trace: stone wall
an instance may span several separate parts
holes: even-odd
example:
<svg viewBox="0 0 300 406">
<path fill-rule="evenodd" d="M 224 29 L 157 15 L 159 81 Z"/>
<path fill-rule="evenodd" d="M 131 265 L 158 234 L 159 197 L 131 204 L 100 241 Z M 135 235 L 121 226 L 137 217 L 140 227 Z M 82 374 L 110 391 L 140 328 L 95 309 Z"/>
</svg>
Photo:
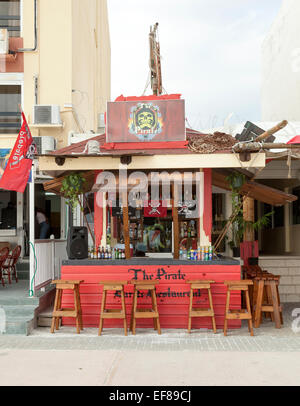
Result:
<svg viewBox="0 0 300 406">
<path fill-rule="evenodd" d="M 280 294 L 280 298 L 282 303 L 286 303 L 293 302 L 293 303 L 300 302 L 300 256 L 294 257 L 283 256 L 279 257 L 260 257 L 259 262 L 259 266 L 264 270 L 266 270 L 276 275 L 281 275 L 279 290 Z"/>
</svg>

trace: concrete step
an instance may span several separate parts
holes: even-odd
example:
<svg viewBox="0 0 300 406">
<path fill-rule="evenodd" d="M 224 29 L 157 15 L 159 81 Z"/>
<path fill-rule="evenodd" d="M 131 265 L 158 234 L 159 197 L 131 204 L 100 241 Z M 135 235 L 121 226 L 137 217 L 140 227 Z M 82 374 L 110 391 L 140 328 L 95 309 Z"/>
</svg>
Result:
<svg viewBox="0 0 300 406">
<path fill-rule="evenodd" d="M 35 321 L 35 314 L 36 306 L 2 306 L 0 309 L 0 334 L 16 334 L 29 335 L 34 327 Z"/>
<path fill-rule="evenodd" d="M 48 287 L 46 292 L 38 292 L 39 297 L 30 298 L 27 296 L 28 292 L 26 283 L 21 283 L 12 285 L 3 289 L 2 296 L 0 293 L 0 334 L 13 335 L 29 335 L 37 325 L 38 314 L 42 313 L 53 305 L 55 290 L 53 287 Z"/>
<path fill-rule="evenodd" d="M 37 319 L 37 326 L 40 327 L 51 327 L 52 318 L 53 306 L 51 306 L 42 312 L 38 314 Z"/>
<path fill-rule="evenodd" d="M 24 335 L 29 336 L 32 331 L 35 327 L 34 319 L 29 320 L 25 320 L 20 318 L 13 318 L 6 322 L 6 328 L 4 334 L 9 335 Z"/>
<path fill-rule="evenodd" d="M 5 297 L 1 297 L 1 294 L 0 297 L 0 307 L 3 306 L 13 306 L 15 305 L 20 307 L 27 306 L 33 306 L 37 307 L 39 304 L 39 298 L 37 297 L 32 298 L 28 297 L 27 298 L 14 296 L 8 297 L 10 296 Z"/>
<path fill-rule="evenodd" d="M 2 308 L 4 310 L 6 317 L 13 317 L 17 316 L 24 317 L 31 316 L 35 313 L 34 312 L 37 307 L 36 305 L 24 305 L 20 306 L 12 305 L 2 305 L 0 308 Z"/>
</svg>

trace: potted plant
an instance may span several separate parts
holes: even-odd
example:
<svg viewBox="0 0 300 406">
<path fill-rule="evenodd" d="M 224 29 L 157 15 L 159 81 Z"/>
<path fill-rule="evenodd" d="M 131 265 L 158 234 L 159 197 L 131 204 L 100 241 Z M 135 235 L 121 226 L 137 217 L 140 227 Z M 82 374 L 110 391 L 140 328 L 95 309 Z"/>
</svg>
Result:
<svg viewBox="0 0 300 406">
<path fill-rule="evenodd" d="M 84 212 L 84 209 L 79 196 L 83 195 L 85 199 L 85 186 L 86 180 L 81 173 L 72 173 L 65 177 L 62 182 L 61 192 L 67 200 L 66 202 L 70 207 L 73 213 L 75 208 L 79 205 L 88 228 L 90 234 L 95 245 L 95 238 L 91 230 L 88 222 Z"/>
<path fill-rule="evenodd" d="M 270 221 L 270 216 L 274 213 L 272 212 L 265 214 L 254 222 L 245 220 L 244 217 L 242 200 L 243 198 L 240 193 L 242 187 L 246 180 L 245 175 L 235 172 L 234 172 L 225 179 L 229 182 L 232 194 L 232 212 L 236 214 L 232 224 L 232 238 L 230 242 L 229 240 L 229 245 L 233 252 L 233 257 L 240 257 L 240 245 L 243 241 L 244 233 L 248 230 L 252 230 L 257 231 L 263 227 L 268 225 Z"/>
</svg>

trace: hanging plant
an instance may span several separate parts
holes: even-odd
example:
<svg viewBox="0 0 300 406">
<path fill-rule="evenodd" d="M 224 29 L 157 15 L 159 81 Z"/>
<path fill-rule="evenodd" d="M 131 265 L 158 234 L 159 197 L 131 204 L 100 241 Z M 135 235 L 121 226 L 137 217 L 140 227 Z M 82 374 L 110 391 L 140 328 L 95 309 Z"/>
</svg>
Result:
<svg viewBox="0 0 300 406">
<path fill-rule="evenodd" d="M 86 217 L 84 213 L 84 209 L 81 204 L 80 197 L 81 195 L 85 196 L 85 192 L 84 188 L 86 181 L 82 174 L 78 173 L 71 173 L 70 175 L 66 176 L 62 182 L 61 192 L 66 200 L 66 202 L 70 207 L 73 213 L 76 208 L 79 205 L 82 212 L 90 234 L 95 245 L 95 238 L 91 230 L 88 222 Z"/>
<path fill-rule="evenodd" d="M 61 191 L 66 199 L 67 199 L 67 203 L 71 208 L 73 212 L 80 202 L 79 201 L 79 196 L 83 194 L 84 194 L 84 184 L 86 181 L 84 177 L 80 174 L 73 173 L 67 176 L 66 176 L 62 182 L 62 186 Z"/>
</svg>

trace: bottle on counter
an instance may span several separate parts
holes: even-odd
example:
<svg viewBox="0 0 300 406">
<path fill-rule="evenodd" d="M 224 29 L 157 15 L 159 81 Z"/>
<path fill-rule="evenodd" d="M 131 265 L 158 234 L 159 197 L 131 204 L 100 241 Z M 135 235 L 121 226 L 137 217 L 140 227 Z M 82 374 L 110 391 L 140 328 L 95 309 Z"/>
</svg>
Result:
<svg viewBox="0 0 300 406">
<path fill-rule="evenodd" d="M 122 250 L 122 259 L 125 259 L 125 250 Z"/>
<path fill-rule="evenodd" d="M 183 258 L 183 251 L 181 248 L 179 251 L 179 259 L 182 260 Z"/>
<path fill-rule="evenodd" d="M 209 261 L 212 261 L 213 259 L 213 253 L 214 249 L 213 246 L 210 246 L 209 249 Z"/>
<path fill-rule="evenodd" d="M 187 250 L 187 260 L 191 260 L 191 254 L 190 250 Z"/>
<path fill-rule="evenodd" d="M 205 251 L 203 245 L 200 249 L 200 253 L 201 253 L 200 257 L 201 259 L 199 260 L 204 261 L 205 259 Z"/>
</svg>

